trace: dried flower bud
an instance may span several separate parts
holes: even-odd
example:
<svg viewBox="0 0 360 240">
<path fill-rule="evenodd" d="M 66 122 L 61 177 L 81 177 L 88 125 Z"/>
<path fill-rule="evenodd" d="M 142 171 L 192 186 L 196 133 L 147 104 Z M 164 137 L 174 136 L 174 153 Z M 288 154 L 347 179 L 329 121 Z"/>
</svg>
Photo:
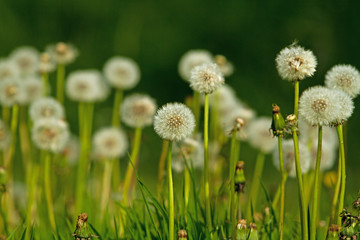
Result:
<svg viewBox="0 0 360 240">
<path fill-rule="evenodd" d="M 274 104 L 272 106 L 272 120 L 271 129 L 273 133 L 274 136 L 282 136 L 286 126 L 285 121 L 281 113 L 280 112 L 280 108 L 278 105 Z"/>
<path fill-rule="evenodd" d="M 238 161 L 236 165 L 235 176 L 234 182 L 235 186 L 235 192 L 239 193 L 242 192 L 243 194 L 246 182 L 246 181 L 244 173 L 244 162 L 242 161 Z"/>
<path fill-rule="evenodd" d="M 178 240 L 187 240 L 187 231 L 184 229 L 182 229 L 178 231 Z"/>
</svg>

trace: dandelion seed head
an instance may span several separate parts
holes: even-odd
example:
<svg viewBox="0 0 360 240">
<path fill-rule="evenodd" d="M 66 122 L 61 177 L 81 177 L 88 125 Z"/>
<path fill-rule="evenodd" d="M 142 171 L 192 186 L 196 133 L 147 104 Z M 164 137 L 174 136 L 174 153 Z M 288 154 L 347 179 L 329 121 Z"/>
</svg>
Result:
<svg viewBox="0 0 360 240">
<path fill-rule="evenodd" d="M 254 148 L 258 149 L 264 153 L 268 153 L 272 151 L 276 147 L 276 143 L 277 143 L 276 139 L 272 137 L 272 135 L 269 129 L 270 129 L 272 121 L 272 118 L 268 117 L 260 117 L 256 119 L 255 119 L 249 123 L 247 130 L 248 141 Z"/>
<path fill-rule="evenodd" d="M 334 88 L 333 93 L 334 97 L 337 99 L 339 106 L 339 110 L 336 115 L 336 123 L 342 123 L 343 121 L 347 121 L 350 116 L 352 115 L 354 108 L 354 104 L 353 100 L 349 95 L 344 92 L 340 90 L 335 90 Z"/>
<path fill-rule="evenodd" d="M 116 56 L 109 59 L 105 64 L 103 69 L 105 77 L 111 86 L 121 89 L 130 89 L 136 86 L 140 79 L 140 71 L 138 66 L 136 62 L 129 58 Z"/>
<path fill-rule="evenodd" d="M 76 135 L 71 135 L 66 143 L 64 148 L 62 149 L 61 153 L 66 159 L 68 163 L 72 166 L 76 165 L 76 164 L 78 161 L 80 153 L 80 143 L 78 137 L 74 136 Z"/>
<path fill-rule="evenodd" d="M 154 99 L 147 95 L 143 94 L 134 94 L 125 98 L 121 107 L 121 117 L 124 122 L 129 126 L 134 127 L 143 127 L 151 125 L 153 122 L 155 112 L 157 107 Z"/>
<path fill-rule="evenodd" d="M 38 99 L 31 104 L 30 107 L 29 111 L 30 117 L 34 122 L 40 119 L 47 119 L 51 118 L 58 119 L 63 119 L 64 117 L 64 109 L 63 107 L 58 101 L 51 97 L 44 97 Z"/>
<path fill-rule="evenodd" d="M 111 159 L 118 158 L 124 156 L 128 148 L 128 142 L 125 134 L 120 128 L 112 127 L 107 127 L 99 130 L 94 134 L 93 141 L 93 145 L 95 154 L 98 158 L 103 159 Z"/>
<path fill-rule="evenodd" d="M 0 81 L 7 78 L 15 78 L 19 77 L 20 74 L 19 69 L 16 63 L 15 62 L 8 59 L 0 59 Z"/>
<path fill-rule="evenodd" d="M 194 67 L 199 66 L 206 63 L 212 63 L 214 62 L 212 54 L 209 51 L 205 50 L 191 50 L 187 52 L 180 58 L 178 69 L 179 73 L 182 79 L 186 81 L 190 81 L 191 72 Z"/>
<path fill-rule="evenodd" d="M 9 129 L 1 119 L 0 120 L 0 149 L 3 150 L 4 150 L 9 147 L 11 139 L 11 134 Z"/>
<path fill-rule="evenodd" d="M 42 74 L 49 73 L 55 70 L 55 65 L 52 58 L 51 59 L 51 55 L 45 52 L 41 54 L 39 66 L 39 72 Z"/>
<path fill-rule="evenodd" d="M 32 138 L 34 142 L 39 149 L 46 150 L 55 153 L 59 153 L 65 146 L 68 140 L 70 135 L 68 125 L 65 121 L 52 118 L 39 119 L 39 120 L 35 122 L 32 131 Z"/>
<path fill-rule="evenodd" d="M 41 97 L 42 93 L 43 85 L 41 79 L 37 76 L 28 76 L 22 81 L 24 92 L 25 90 L 25 95 L 23 99 L 21 99 L 21 104 L 26 104 L 24 105 L 30 104 L 37 99 Z"/>
<path fill-rule="evenodd" d="M 0 82 L 0 102 L 3 106 L 10 107 L 16 104 L 19 104 L 24 101 L 24 100 L 26 96 L 24 88 L 24 86 L 20 80 L 13 78 L 8 78 L 1 81 Z"/>
<path fill-rule="evenodd" d="M 358 70 L 354 67 L 350 65 L 342 64 L 338 65 L 336 65 L 329 70 L 326 74 L 325 79 L 325 85 L 330 88 L 333 89 L 339 89 L 343 91 L 353 98 L 357 96 L 360 92 L 360 74 Z"/>
<path fill-rule="evenodd" d="M 313 76 L 316 70 L 317 62 L 316 58 L 311 50 L 306 50 L 302 47 L 294 45 L 292 45 L 282 49 L 276 58 L 276 66 L 279 74 L 282 79 L 290 81 L 297 81 L 302 80 L 306 77 Z"/>
<path fill-rule="evenodd" d="M 38 71 L 39 67 L 40 55 L 38 51 L 35 48 L 27 46 L 23 46 L 16 49 L 10 54 L 10 59 L 15 62 L 22 76 L 31 75 L 35 74 Z"/>
<path fill-rule="evenodd" d="M 216 64 L 211 63 L 209 64 L 205 64 L 198 66 L 195 67 L 191 72 L 190 81 L 190 85 L 192 89 L 201 93 L 203 93 L 208 94 L 213 92 L 217 89 L 223 84 L 224 84 L 224 79 L 223 75 L 220 70 Z"/>
<path fill-rule="evenodd" d="M 159 109 L 155 115 L 154 120 L 154 128 L 156 132 L 161 138 L 172 141 L 180 141 L 187 137 L 191 135 L 194 129 L 195 125 L 195 119 L 193 114 L 190 109 L 181 103 L 168 103 Z"/>
<path fill-rule="evenodd" d="M 46 51 L 57 64 L 62 64 L 66 65 L 72 63 L 77 58 L 79 53 L 78 52 L 77 48 L 73 45 L 69 43 L 59 42 L 60 43 L 49 45 L 46 49 Z"/>
</svg>

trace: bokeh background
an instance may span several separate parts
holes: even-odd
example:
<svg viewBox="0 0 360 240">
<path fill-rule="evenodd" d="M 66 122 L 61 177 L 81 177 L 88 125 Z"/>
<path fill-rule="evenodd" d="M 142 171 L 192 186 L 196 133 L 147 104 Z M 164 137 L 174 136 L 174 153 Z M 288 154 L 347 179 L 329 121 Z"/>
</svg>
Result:
<svg viewBox="0 0 360 240">
<path fill-rule="evenodd" d="M 187 83 L 180 78 L 177 69 L 178 60 L 183 53 L 191 49 L 206 49 L 215 54 L 223 54 L 235 65 L 235 73 L 225 81 L 234 88 L 238 96 L 261 115 L 270 115 L 272 102 L 280 105 L 284 114 L 291 114 L 293 103 L 293 85 L 280 79 L 276 71 L 274 60 L 279 50 L 298 39 L 300 45 L 312 50 L 318 59 L 318 67 L 315 76 L 302 82 L 300 86 L 301 90 L 314 85 L 323 84 L 324 76 L 328 69 L 337 63 L 348 63 L 360 68 L 360 26 L 359 1 L 310 1 L 293 1 L 283 0 L 273 1 L 209 0 L 205 1 L 183 0 L 166 1 L 110 0 L 52 0 L 0 0 L 0 56 L 6 56 L 18 46 L 32 45 L 42 52 L 47 44 L 61 41 L 70 42 L 78 47 L 80 55 L 74 64 L 69 66 L 69 70 L 94 68 L 101 69 L 106 60 L 115 55 L 123 55 L 134 59 L 140 65 L 142 77 L 137 87 L 129 92 L 145 92 L 156 98 L 159 106 L 169 101 L 181 101 L 192 92 Z M 355 99 L 356 109 L 348 124 L 348 159 L 347 192 L 354 196 L 360 187 L 360 142 L 360 99 Z M 154 191 L 157 172 L 157 163 L 160 154 L 161 142 L 150 127 L 145 132 L 139 168 L 140 175 L 148 184 Z M 96 106 L 95 129 L 110 124 L 112 101 L 112 94 L 107 101 Z M 73 132 L 77 133 L 77 106 L 67 100 L 67 117 Z M 264 181 L 279 182 L 279 173 L 268 156 Z M 243 158 L 248 164 L 247 173 L 251 174 L 256 152 L 246 145 L 242 149 Z"/>
</svg>

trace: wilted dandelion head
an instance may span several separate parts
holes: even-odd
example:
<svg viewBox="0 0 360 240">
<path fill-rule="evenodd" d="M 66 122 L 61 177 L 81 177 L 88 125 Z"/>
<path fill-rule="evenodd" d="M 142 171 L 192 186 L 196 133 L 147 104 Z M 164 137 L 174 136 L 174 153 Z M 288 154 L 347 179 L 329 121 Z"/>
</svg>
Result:
<svg viewBox="0 0 360 240">
<path fill-rule="evenodd" d="M 302 47 L 293 44 L 283 49 L 279 53 L 276 58 L 276 66 L 279 74 L 282 79 L 290 81 L 298 81 L 302 80 L 306 77 L 312 76 L 316 70 L 317 62 L 316 58 L 311 50 L 306 50 Z"/>
<path fill-rule="evenodd" d="M 288 173 L 290 177 L 296 177 L 295 155 L 293 141 L 291 140 L 285 140 L 282 142 L 283 154 L 284 168 L 287 173 Z M 299 154 L 301 169 L 302 174 L 303 174 L 307 173 L 310 169 L 311 159 L 311 155 L 309 150 L 307 146 L 301 142 L 299 142 Z M 275 148 L 274 152 L 273 153 L 273 162 L 277 169 L 280 169 L 279 162 L 279 153 L 278 148 Z"/>
<path fill-rule="evenodd" d="M 195 125 L 195 120 L 194 116 L 192 112 L 188 107 L 181 103 L 168 103 L 160 108 L 157 112 L 154 118 L 154 128 L 156 132 L 161 138 L 172 141 L 180 141 L 187 137 L 191 135 L 194 129 Z"/>
<path fill-rule="evenodd" d="M 232 75 L 232 74 L 234 70 L 233 64 L 229 61 L 228 61 L 226 57 L 222 55 L 216 55 L 214 59 L 215 63 L 216 63 L 223 74 L 224 76 L 228 76 Z"/>
<path fill-rule="evenodd" d="M 270 153 L 275 147 L 277 142 L 275 138 L 273 138 L 271 133 L 269 129 L 270 129 L 272 121 L 272 118 L 268 117 L 260 117 L 250 122 L 247 129 L 247 134 L 248 140 L 251 145 L 257 149 L 258 149 L 264 153 Z"/>
<path fill-rule="evenodd" d="M 45 52 L 46 53 L 42 53 L 40 57 L 39 70 L 40 74 L 49 73 L 55 70 L 55 65 L 52 58 L 50 54 Z"/>
<path fill-rule="evenodd" d="M 112 127 L 107 127 L 97 131 L 94 135 L 93 140 L 94 153 L 98 158 L 105 159 L 109 159 L 118 158 L 124 155 L 128 148 L 128 142 L 125 134 L 120 128 Z"/>
<path fill-rule="evenodd" d="M 125 98 L 121 107 L 121 116 L 122 120 L 129 126 L 136 128 L 137 127 L 143 127 L 151 125 L 153 121 L 155 112 L 157 107 L 154 99 L 147 95 L 143 94 L 134 94 Z"/>
<path fill-rule="evenodd" d="M 76 136 L 72 135 L 71 135 L 65 145 L 61 152 L 62 155 L 66 158 L 67 162 L 71 165 L 75 165 L 77 162 L 79 158 L 80 152 L 80 144 L 79 140 Z"/>
<path fill-rule="evenodd" d="M 208 51 L 206 50 L 191 50 L 187 52 L 180 58 L 180 59 L 178 67 L 178 70 L 181 77 L 186 81 L 190 81 L 191 72 L 194 67 L 199 66 L 206 63 L 212 63 L 214 62 L 212 54 Z"/>
<path fill-rule="evenodd" d="M 30 117 L 34 122 L 40 119 L 47 119 L 51 118 L 60 119 L 64 118 L 64 109 L 63 107 L 58 101 L 51 97 L 44 97 L 38 99 L 31 104 L 30 107 L 29 111 Z"/>
<path fill-rule="evenodd" d="M 16 63 L 20 72 L 20 74 L 24 76 L 29 75 L 35 74 L 38 71 L 39 67 L 40 54 L 39 53 L 36 49 L 32 47 L 24 46 L 25 47 L 20 47 L 14 50 L 10 55 L 10 59 Z"/>
<path fill-rule="evenodd" d="M 326 74 L 325 79 L 325 85 L 330 88 L 333 89 L 338 89 L 342 90 L 346 93 L 351 97 L 353 98 L 357 96 L 360 92 L 360 74 L 358 70 L 354 67 L 350 65 L 340 64 L 341 65 L 336 65 L 329 70 Z"/>
<path fill-rule="evenodd" d="M 2 80 L 0 83 L 0 101 L 1 105 L 8 107 L 12 106 L 16 104 L 19 104 L 24 101 L 24 100 L 26 96 L 23 84 L 20 80 L 13 78 L 9 78 Z"/>
<path fill-rule="evenodd" d="M 173 160 L 171 164 L 173 170 L 177 172 L 181 172 L 185 169 L 186 165 L 184 161 L 188 161 L 188 166 L 191 167 L 191 166 L 195 169 L 202 168 L 203 166 L 203 143 L 198 136 L 197 138 L 192 137 L 188 137 L 184 139 L 184 140 L 177 144 L 175 144 L 172 150 L 172 156 Z"/>
<path fill-rule="evenodd" d="M 223 84 L 224 84 L 224 79 L 223 75 L 217 65 L 213 63 L 209 63 L 211 64 L 205 64 L 195 67 L 191 72 L 190 81 L 190 85 L 192 89 L 201 93 L 203 93 L 208 94 L 213 92 L 217 89 Z"/>
<path fill-rule="evenodd" d="M 103 82 L 102 77 L 99 71 L 95 70 L 79 70 L 71 73 L 68 77 L 66 83 L 66 92 L 70 99 L 81 102 L 92 102 L 101 100 L 105 99 L 108 94 L 108 89 L 107 85 Z"/>
<path fill-rule="evenodd" d="M 303 92 L 300 98 L 299 103 L 299 112 L 308 123 L 312 125 L 320 126 L 329 125 L 335 122 L 340 111 L 339 106 L 339 100 L 334 94 L 335 90 L 331 90 L 325 87 L 320 86 L 316 86 L 308 89 Z"/>
<path fill-rule="evenodd" d="M 7 78 L 17 78 L 19 75 L 20 74 L 19 69 L 16 63 L 15 62 L 8 59 L 1 59 L 0 62 L 0 81 Z"/>
<path fill-rule="evenodd" d="M 21 99 L 21 104 L 30 104 L 37 99 L 41 97 L 42 93 L 43 86 L 42 82 L 40 78 L 36 76 L 27 76 L 23 82 L 22 82 L 25 95 L 23 99 Z"/>
<path fill-rule="evenodd" d="M 134 87 L 139 82 L 140 78 L 140 71 L 138 66 L 136 62 L 129 58 L 116 56 L 109 59 L 105 64 L 103 69 L 105 77 L 111 86 L 121 89 L 130 89 Z"/>
<path fill-rule="evenodd" d="M 73 62 L 76 58 L 78 55 L 78 50 L 71 44 L 62 42 L 58 42 L 60 43 L 49 45 L 46 49 L 46 50 L 52 58 L 57 64 L 69 64 Z"/>
<path fill-rule="evenodd" d="M 10 131 L 3 121 L 0 118 L 0 150 L 4 150 L 4 149 L 8 148 L 11 139 L 11 135 Z"/>
<path fill-rule="evenodd" d="M 62 151 L 66 144 L 68 140 L 70 135 L 67 123 L 65 121 L 52 118 L 50 119 L 40 119 L 34 123 L 32 131 L 32 138 L 34 142 L 39 149 L 45 150 L 56 153 Z"/>
</svg>

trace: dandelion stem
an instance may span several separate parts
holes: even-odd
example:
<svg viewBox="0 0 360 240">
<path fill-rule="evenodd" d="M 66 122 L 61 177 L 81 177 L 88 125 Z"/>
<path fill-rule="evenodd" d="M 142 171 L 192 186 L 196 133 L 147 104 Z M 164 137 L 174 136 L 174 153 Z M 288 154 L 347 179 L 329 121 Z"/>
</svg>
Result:
<svg viewBox="0 0 360 240">
<path fill-rule="evenodd" d="M 230 189 L 230 206 L 229 210 L 230 214 L 230 223 L 231 231 L 233 239 L 236 239 L 236 217 L 235 190 L 235 177 L 236 147 L 237 142 L 236 139 L 236 133 L 238 133 L 234 130 L 233 129 L 231 141 L 230 160 L 229 169 Z"/>
<path fill-rule="evenodd" d="M 193 98 L 193 111 L 196 123 L 194 133 L 196 134 L 199 130 L 200 117 L 201 103 L 201 95 L 198 91 L 194 91 Z"/>
<path fill-rule="evenodd" d="M 294 82 L 294 94 L 295 92 L 294 97 L 294 113 L 297 118 L 298 118 L 298 112 L 299 96 L 299 82 L 298 80 Z"/>
<path fill-rule="evenodd" d="M 304 240 L 308 240 L 308 224 L 307 213 L 307 209 L 305 201 L 305 196 L 303 182 L 301 168 L 299 154 L 299 145 L 297 131 L 297 127 L 293 127 L 292 130 L 293 139 L 294 143 L 295 160 L 296 170 L 296 174 L 298 186 L 299 196 L 299 203 L 301 219 L 302 239 Z"/>
<path fill-rule="evenodd" d="M 33 218 L 33 209 L 36 209 L 36 203 L 35 199 L 36 193 L 36 183 L 37 185 L 39 167 L 33 163 L 28 171 L 31 173 L 30 182 L 29 181 L 28 200 L 26 214 L 26 231 L 25 238 L 26 240 L 30 240 L 31 233 L 31 229 Z"/>
<path fill-rule="evenodd" d="M 340 214 L 342 212 L 343 208 L 345 195 L 346 179 L 346 168 L 345 153 L 343 135 L 343 126 L 344 125 L 340 124 L 337 126 L 337 130 L 340 148 L 341 160 L 341 185 L 339 202 L 337 216 L 337 223 L 340 227 L 341 223 L 341 219 Z"/>
<path fill-rule="evenodd" d="M 8 222 L 5 212 L 3 210 L 2 199 L 5 198 L 5 194 L 1 192 L 0 193 L 0 215 L 1 215 L 4 227 L 4 230 L 7 235 L 9 234 L 8 223 Z"/>
<path fill-rule="evenodd" d="M 8 149 L 5 161 L 5 168 L 10 170 L 8 171 L 10 174 L 11 170 L 11 164 L 15 150 L 16 146 L 16 139 L 18 123 L 19 107 L 18 105 L 14 105 L 12 108 L 11 125 L 11 144 L 9 149 Z"/>
<path fill-rule="evenodd" d="M 186 223 L 187 221 L 187 212 L 189 200 L 190 188 L 190 175 L 189 168 L 187 167 L 185 167 L 184 172 L 184 213 Z M 185 158 L 184 160 L 186 160 Z"/>
<path fill-rule="evenodd" d="M 3 106 L 2 107 L 2 117 L 4 122 L 7 127 L 9 126 L 10 116 L 10 112 L 11 112 L 9 107 Z"/>
<path fill-rule="evenodd" d="M 341 165 L 342 163 L 341 158 L 341 154 L 339 150 L 338 164 L 337 177 L 337 178 L 335 187 L 334 192 L 332 203 L 331 212 L 330 217 L 329 226 L 334 223 L 335 218 L 335 214 L 338 201 L 339 197 L 340 188 L 341 182 Z"/>
<path fill-rule="evenodd" d="M 106 159 L 108 160 L 105 160 L 105 164 L 103 178 L 102 193 L 101 198 L 100 217 L 100 221 L 102 224 L 104 219 L 106 208 L 108 205 L 110 192 L 111 182 L 112 168 L 114 159 L 109 159 L 111 160 Z"/>
<path fill-rule="evenodd" d="M 209 171 L 209 162 L 208 141 L 208 133 L 209 113 L 209 94 L 207 93 L 205 94 L 204 115 L 204 174 L 205 200 L 206 220 L 206 224 L 210 233 L 212 230 L 212 226 L 211 213 L 210 202 Z"/>
<path fill-rule="evenodd" d="M 281 135 L 279 136 L 278 137 L 278 141 L 279 159 L 279 163 L 281 174 L 281 185 L 280 189 L 281 189 L 280 205 L 279 226 L 279 230 L 280 240 L 284 239 L 283 238 L 284 217 L 285 209 L 285 186 L 287 175 L 284 168 L 283 154 L 282 143 L 282 135 Z"/>
<path fill-rule="evenodd" d="M 116 89 L 115 93 L 113 109 L 112 116 L 112 126 L 117 127 L 121 126 L 120 125 L 120 108 L 123 96 L 123 90 L 121 89 Z"/>
<path fill-rule="evenodd" d="M 30 149 L 31 148 L 30 143 L 29 132 L 27 118 L 27 110 L 26 106 L 20 106 L 19 130 L 20 136 L 20 144 L 23 164 L 25 169 L 29 169 L 28 165 L 30 165 L 32 160 L 31 158 Z M 30 174 L 27 174 L 27 184 L 29 179 L 28 176 Z"/>
<path fill-rule="evenodd" d="M 51 161 L 52 161 L 50 152 L 45 151 L 43 153 L 44 177 L 44 181 L 45 195 L 47 204 L 49 221 L 52 228 L 55 233 L 56 231 L 56 225 L 54 211 L 53 202 L 51 192 Z"/>
<path fill-rule="evenodd" d="M 160 157 L 158 168 L 158 182 L 157 189 L 158 197 L 160 200 L 161 195 L 163 182 L 164 174 L 165 162 L 167 154 L 168 149 L 169 141 L 164 139 L 163 141 L 162 150 Z"/>
<path fill-rule="evenodd" d="M 65 65 L 63 64 L 58 64 L 57 67 L 57 90 L 56 97 L 59 103 L 64 104 L 64 93 L 65 75 Z"/>
<path fill-rule="evenodd" d="M 320 173 L 321 156 L 322 146 L 322 126 L 318 126 L 318 140 L 317 155 L 315 171 L 315 179 L 313 197 L 313 204 L 312 213 L 311 220 L 312 218 L 310 230 L 311 233 L 310 238 L 311 240 L 315 240 L 316 238 L 317 216 L 318 212 L 319 198 L 319 189 L 321 185 L 319 185 Z"/>
<path fill-rule="evenodd" d="M 49 77 L 48 73 L 42 73 L 42 96 L 44 96 L 44 97 L 49 95 L 49 89 L 50 91 L 49 84 Z"/>
<path fill-rule="evenodd" d="M 171 140 L 169 143 L 167 157 L 167 165 L 168 181 L 169 207 L 169 240 L 173 240 L 174 238 L 174 203 L 173 184 L 172 173 L 171 162 L 172 142 Z"/>
<path fill-rule="evenodd" d="M 133 177 L 134 173 L 134 171 L 133 167 L 129 161 L 126 172 L 123 187 L 123 202 L 124 206 L 127 206 L 128 204 L 129 199 L 128 198 L 130 189 L 131 181 Z M 140 148 L 141 142 L 142 128 L 138 126 L 135 130 L 135 135 L 133 144 L 133 148 L 131 153 L 130 160 L 136 168 L 138 156 Z"/>
</svg>

